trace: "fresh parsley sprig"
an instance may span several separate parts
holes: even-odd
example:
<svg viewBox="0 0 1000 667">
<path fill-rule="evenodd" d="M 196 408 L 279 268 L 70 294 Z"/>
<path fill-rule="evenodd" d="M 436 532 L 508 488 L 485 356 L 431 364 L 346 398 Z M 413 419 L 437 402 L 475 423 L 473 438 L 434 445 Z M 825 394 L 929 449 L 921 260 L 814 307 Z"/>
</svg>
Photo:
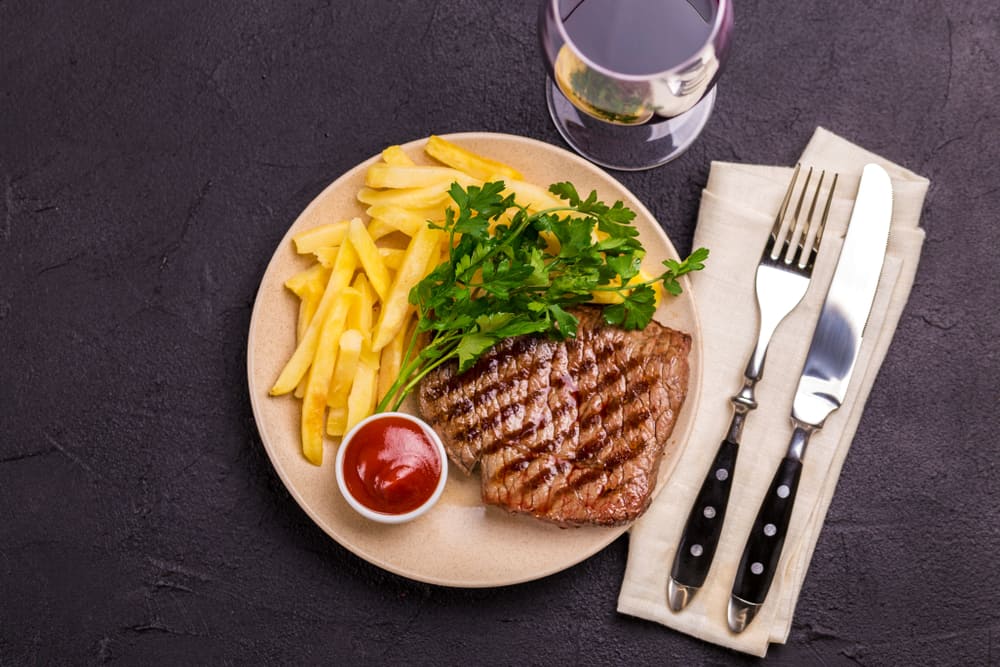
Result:
<svg viewBox="0 0 1000 667">
<path fill-rule="evenodd" d="M 376 410 L 396 409 L 424 376 L 444 363 L 456 358 L 459 372 L 467 370 L 492 346 L 506 337 L 543 333 L 559 340 L 575 336 L 578 322 L 569 309 L 592 300 L 594 292 L 615 292 L 622 300 L 603 309 L 605 322 L 628 329 L 641 329 L 649 323 L 655 311 L 654 285 L 659 282 L 670 295 L 681 294 L 680 276 L 702 269 L 709 250 L 700 247 L 683 261 L 665 260 L 663 273 L 646 281 L 636 282 L 645 252 L 632 221 L 636 214 L 619 201 L 610 206 L 598 200 L 596 191 L 582 198 L 570 182 L 555 183 L 548 189 L 567 204 L 531 213 L 511 195 L 503 196 L 503 181 L 464 188 L 455 182 L 448 191 L 456 207 L 447 209 L 444 224 L 428 223 L 450 235 L 450 256 L 410 291 L 409 300 L 416 307 L 419 318 L 398 377 Z M 427 336 L 427 345 L 414 355 L 419 337 Z"/>
</svg>

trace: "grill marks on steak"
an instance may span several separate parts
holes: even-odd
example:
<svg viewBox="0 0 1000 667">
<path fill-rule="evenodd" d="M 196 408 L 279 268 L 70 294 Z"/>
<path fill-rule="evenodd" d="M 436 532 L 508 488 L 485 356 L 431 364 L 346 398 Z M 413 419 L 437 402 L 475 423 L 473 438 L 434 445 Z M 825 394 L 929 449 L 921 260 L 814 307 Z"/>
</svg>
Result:
<svg viewBox="0 0 1000 667">
<path fill-rule="evenodd" d="M 620 524 L 633 520 L 649 505 L 662 454 L 686 395 L 690 337 L 652 321 L 643 331 L 627 331 L 603 324 L 600 308 L 584 307 L 574 311 L 580 321 L 576 339 L 559 342 L 535 335 L 506 339 L 489 351 L 466 373 L 456 376 L 456 364 L 440 367 L 425 378 L 420 387 L 420 411 L 440 434 L 453 462 L 470 475 L 479 464 L 483 501 L 560 524 Z"/>
</svg>

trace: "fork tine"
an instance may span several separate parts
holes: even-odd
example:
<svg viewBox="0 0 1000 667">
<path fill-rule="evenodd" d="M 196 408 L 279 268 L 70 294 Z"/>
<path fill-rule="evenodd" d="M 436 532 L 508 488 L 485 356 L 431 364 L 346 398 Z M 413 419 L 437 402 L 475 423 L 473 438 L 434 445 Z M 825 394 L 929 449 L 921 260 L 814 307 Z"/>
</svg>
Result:
<svg viewBox="0 0 1000 667">
<path fill-rule="evenodd" d="M 799 233 L 798 220 L 796 220 L 794 257 L 792 252 L 789 252 L 789 258 L 785 260 L 786 264 L 796 263 L 800 269 L 804 268 L 808 262 L 809 251 L 805 249 L 806 244 L 809 240 L 809 234 L 812 230 L 813 220 L 813 216 L 816 211 L 816 202 L 819 201 L 819 193 L 823 188 L 823 181 L 826 177 L 826 170 L 819 172 L 819 180 L 816 184 L 816 188 L 813 192 L 812 198 L 809 203 L 809 211 L 806 215 L 805 220 L 802 221 L 801 234 Z"/>
<path fill-rule="evenodd" d="M 832 182 L 829 189 L 823 211 L 821 216 L 811 245 L 807 253 L 805 253 L 799 258 L 798 267 L 801 269 L 811 269 L 817 255 L 831 207 L 832 201 L 839 177 L 838 173 L 834 172 Z M 813 207 L 810 210 L 810 229 L 812 225 L 812 221 Z M 814 207 L 819 194 L 819 188 L 813 202 Z"/>
<path fill-rule="evenodd" d="M 816 205 L 816 199 L 823 184 L 823 176 L 824 172 L 819 175 L 819 180 L 813 193 L 813 198 L 809 208 L 809 217 L 803 220 L 801 216 L 802 212 L 802 205 L 805 201 L 806 195 L 809 191 L 809 183 L 812 179 L 812 167 L 809 167 L 809 172 L 806 177 L 806 181 L 799 196 L 799 202 L 795 209 L 795 218 L 788 226 L 788 236 L 783 253 L 785 257 L 785 264 L 790 264 L 802 255 L 802 245 L 809 231 L 809 224 L 812 220 L 812 213 Z"/>
<path fill-rule="evenodd" d="M 819 194 L 825 177 L 825 170 L 821 172 L 819 181 L 811 203 L 808 214 L 808 224 L 811 226 L 813 215 L 815 211 L 816 204 L 819 198 Z"/>
<path fill-rule="evenodd" d="M 821 189 L 825 178 L 825 170 L 822 171 L 810 204 L 805 226 L 797 248 L 796 263 L 799 269 L 804 269 L 810 265 L 810 256 L 812 252 L 812 244 L 807 245 L 810 239 L 810 234 L 813 234 L 812 242 L 815 242 L 815 236 L 813 228 L 814 216 Z"/>
<path fill-rule="evenodd" d="M 775 260 L 778 256 L 774 252 L 785 217 L 786 212 L 799 174 L 801 165 L 797 163 L 795 167 L 780 208 L 777 214 L 765 248 L 765 254 Z"/>
</svg>

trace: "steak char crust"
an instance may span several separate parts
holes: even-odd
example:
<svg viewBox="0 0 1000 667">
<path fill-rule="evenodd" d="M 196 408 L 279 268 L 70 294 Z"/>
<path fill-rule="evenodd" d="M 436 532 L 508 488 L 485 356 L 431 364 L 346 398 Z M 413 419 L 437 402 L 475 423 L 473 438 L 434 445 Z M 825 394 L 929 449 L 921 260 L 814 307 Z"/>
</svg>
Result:
<svg viewBox="0 0 1000 667">
<path fill-rule="evenodd" d="M 420 383 L 420 412 L 441 436 L 452 462 L 469 475 L 479 465 L 484 502 L 562 525 L 620 525 L 634 520 L 649 506 L 662 455 L 686 395 L 689 372 L 687 360 L 691 337 L 653 321 L 642 331 L 628 331 L 604 324 L 600 308 L 582 307 L 573 311 L 580 321 L 576 338 L 557 342 L 542 336 L 522 336 L 503 340 L 482 356 L 470 370 L 458 376 L 456 363 L 437 368 Z"/>
</svg>

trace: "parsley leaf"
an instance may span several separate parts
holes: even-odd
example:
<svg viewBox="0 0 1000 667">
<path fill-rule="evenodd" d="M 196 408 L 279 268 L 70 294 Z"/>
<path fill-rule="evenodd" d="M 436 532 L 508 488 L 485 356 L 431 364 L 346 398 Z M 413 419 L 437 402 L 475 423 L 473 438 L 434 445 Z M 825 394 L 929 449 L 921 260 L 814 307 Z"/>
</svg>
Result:
<svg viewBox="0 0 1000 667">
<path fill-rule="evenodd" d="M 624 295 L 621 303 L 609 305 L 604 311 L 604 317 L 606 322 L 628 329 L 639 329 L 645 327 L 652 318 L 655 310 L 655 293 L 649 285 L 640 285 Z"/>
<path fill-rule="evenodd" d="M 580 198 L 573 184 L 569 182 L 561 182 L 550 185 L 549 191 L 562 199 L 566 200 L 570 206 L 574 207 L 578 205 L 580 201 Z"/>
</svg>

